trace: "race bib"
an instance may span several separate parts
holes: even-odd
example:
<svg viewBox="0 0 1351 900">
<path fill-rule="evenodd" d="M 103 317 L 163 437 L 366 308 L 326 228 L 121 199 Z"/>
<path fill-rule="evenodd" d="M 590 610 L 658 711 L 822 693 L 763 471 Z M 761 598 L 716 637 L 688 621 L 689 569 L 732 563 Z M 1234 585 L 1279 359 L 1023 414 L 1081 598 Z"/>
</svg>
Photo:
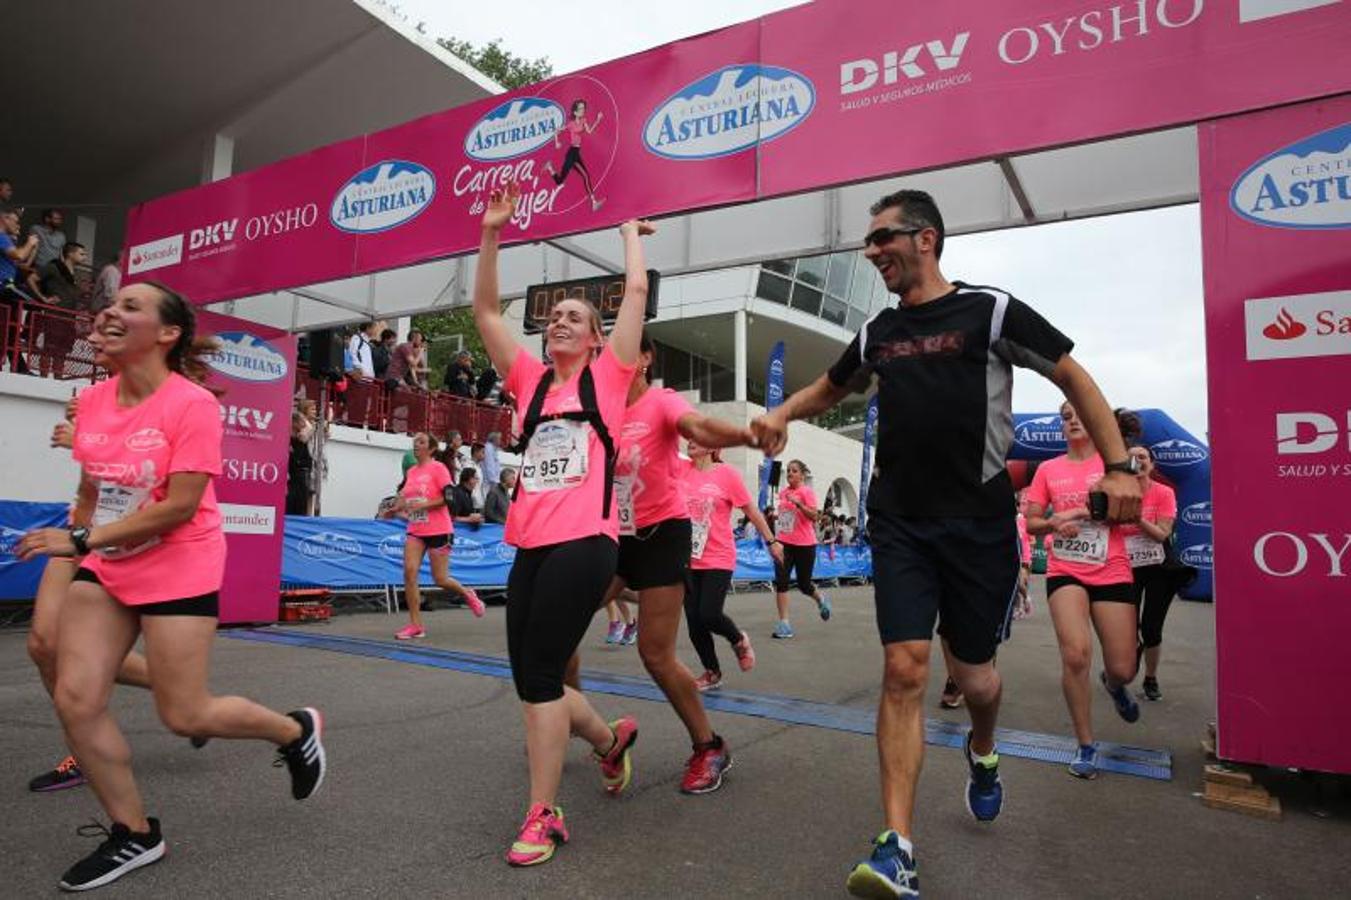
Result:
<svg viewBox="0 0 1351 900">
<path fill-rule="evenodd" d="M 1066 561 L 1087 564 L 1104 564 L 1107 558 L 1109 528 L 1102 525 L 1080 522 L 1078 529 L 1078 536 L 1071 538 L 1055 536 L 1052 545 L 1052 553 L 1058 558 Z"/>
<path fill-rule="evenodd" d="M 570 489 L 585 481 L 588 459 L 588 444 L 591 428 L 590 423 L 560 419 L 539 424 L 525 452 L 520 477 L 526 491 L 532 493 Z"/>
<path fill-rule="evenodd" d="M 781 535 L 790 534 L 796 529 L 797 523 L 797 514 L 795 509 L 788 508 L 781 509 L 777 517 L 776 532 Z"/>
<path fill-rule="evenodd" d="M 1163 544 L 1142 533 L 1126 535 L 1126 549 L 1132 568 L 1161 564 L 1165 561 L 1165 552 Z"/>
<path fill-rule="evenodd" d="M 150 499 L 150 488 L 131 487 L 103 481 L 99 485 L 99 493 L 92 521 L 93 526 L 108 525 L 126 518 L 140 509 Z M 93 551 L 107 559 L 119 559 L 134 555 L 158 544 L 160 540 L 159 535 L 133 545 L 103 548 Z"/>
<path fill-rule="evenodd" d="M 614 488 L 619 528 L 619 534 L 630 536 L 636 533 L 633 497 L 633 485 L 632 480 L 626 478 L 622 479 L 617 478 L 614 483 Z"/>
<path fill-rule="evenodd" d="M 702 522 L 698 521 L 691 521 L 692 535 L 691 552 L 693 557 L 701 559 L 707 543 L 710 531 L 710 523 L 706 521 Z"/>
<path fill-rule="evenodd" d="M 412 524 L 422 524 L 429 522 L 429 513 L 427 509 L 422 507 L 415 507 L 408 510 L 408 522 Z"/>
</svg>

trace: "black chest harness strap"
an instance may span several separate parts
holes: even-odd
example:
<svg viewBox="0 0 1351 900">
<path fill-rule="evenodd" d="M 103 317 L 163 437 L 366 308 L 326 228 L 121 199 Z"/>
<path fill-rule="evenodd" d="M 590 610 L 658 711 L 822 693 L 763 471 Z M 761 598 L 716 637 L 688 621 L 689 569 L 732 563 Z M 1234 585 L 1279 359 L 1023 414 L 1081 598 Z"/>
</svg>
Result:
<svg viewBox="0 0 1351 900">
<path fill-rule="evenodd" d="M 524 455 L 535 432 L 541 422 L 563 420 L 586 422 L 591 425 L 602 445 L 605 457 L 604 472 L 603 517 L 608 519 L 611 513 L 614 473 L 617 456 L 615 444 L 602 418 L 597 401 L 593 376 L 589 364 L 580 373 L 578 391 L 582 409 L 575 411 L 546 415 L 542 414 L 542 409 L 555 376 L 554 369 L 550 368 L 546 370 L 537 385 L 527 410 L 520 437 L 514 446 L 508 448 L 510 452 Z M 520 491 L 522 479 L 518 479 L 513 492 L 513 501 Z"/>
</svg>

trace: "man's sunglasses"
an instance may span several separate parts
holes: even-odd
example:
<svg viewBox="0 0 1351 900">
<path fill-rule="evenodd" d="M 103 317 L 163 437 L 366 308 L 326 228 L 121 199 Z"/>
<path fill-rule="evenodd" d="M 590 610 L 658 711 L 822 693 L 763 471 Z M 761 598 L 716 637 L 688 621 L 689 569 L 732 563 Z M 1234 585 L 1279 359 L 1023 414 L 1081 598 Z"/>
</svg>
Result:
<svg viewBox="0 0 1351 900">
<path fill-rule="evenodd" d="M 901 228 L 881 227 L 867 234 L 863 239 L 863 247 L 875 246 L 880 247 L 888 243 L 897 237 L 917 234 L 926 228 Z"/>
</svg>

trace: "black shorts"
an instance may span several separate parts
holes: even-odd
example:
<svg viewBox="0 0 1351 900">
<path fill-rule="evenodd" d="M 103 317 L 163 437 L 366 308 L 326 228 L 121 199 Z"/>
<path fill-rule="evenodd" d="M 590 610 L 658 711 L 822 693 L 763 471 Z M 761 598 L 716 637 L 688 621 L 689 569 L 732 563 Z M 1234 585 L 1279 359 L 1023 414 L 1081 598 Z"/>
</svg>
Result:
<svg viewBox="0 0 1351 900">
<path fill-rule="evenodd" d="M 809 596 L 813 595 L 814 587 L 812 579 L 817 549 L 817 545 L 793 545 L 780 542 L 784 557 L 783 565 L 774 560 L 774 584 L 776 592 L 785 593 L 790 589 L 790 575 L 795 572 L 798 589 Z"/>
<path fill-rule="evenodd" d="M 637 528 L 635 535 L 620 536 L 617 574 L 633 590 L 639 591 L 651 588 L 684 584 L 691 556 L 692 527 L 689 518 L 674 518 L 662 521 L 650 526 Z"/>
<path fill-rule="evenodd" d="M 177 615 L 219 618 L 219 591 L 197 596 L 136 605 L 122 604 L 127 608 L 143 616 L 166 616 Z M 102 586 L 96 575 L 90 570 L 81 566 L 74 575 L 72 582 L 87 582 Z"/>
<path fill-rule="evenodd" d="M 903 517 L 879 511 L 868 516 L 874 568 L 875 601 L 879 633 L 883 644 L 911 640 L 931 640 L 935 626 L 960 661 L 977 666 L 992 659 L 999 644 L 1008 636 L 1020 568 L 1020 549 L 1013 511 L 1006 517 L 958 518 Z"/>
<path fill-rule="evenodd" d="M 451 541 L 451 535 L 447 534 L 427 535 L 415 535 L 409 534 L 407 538 L 414 538 L 422 542 L 427 550 L 436 550 L 442 548 L 449 548 Z"/>
<path fill-rule="evenodd" d="M 1088 585 L 1073 576 L 1059 575 L 1047 577 L 1046 590 L 1048 598 L 1059 589 L 1068 586 L 1077 586 L 1083 588 L 1088 594 L 1090 602 L 1118 602 L 1132 604 L 1137 603 L 1134 582 L 1123 582 L 1104 585 Z"/>
</svg>

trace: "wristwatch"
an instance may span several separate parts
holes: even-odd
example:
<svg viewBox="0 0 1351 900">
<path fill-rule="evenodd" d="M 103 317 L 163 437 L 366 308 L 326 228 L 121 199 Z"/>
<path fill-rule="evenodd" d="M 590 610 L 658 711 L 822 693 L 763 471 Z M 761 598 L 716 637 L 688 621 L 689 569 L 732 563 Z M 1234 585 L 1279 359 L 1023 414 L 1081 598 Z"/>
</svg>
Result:
<svg viewBox="0 0 1351 900">
<path fill-rule="evenodd" d="M 77 555 L 82 556 L 89 554 L 91 549 L 88 542 L 90 532 L 88 528 L 84 527 L 76 527 L 69 530 L 70 538 Z"/>
<path fill-rule="evenodd" d="M 1132 475 L 1138 475 L 1140 471 L 1140 467 L 1138 459 L 1133 456 L 1128 456 L 1125 461 L 1108 463 L 1104 467 L 1105 473 L 1112 472 L 1121 472 Z"/>
</svg>

